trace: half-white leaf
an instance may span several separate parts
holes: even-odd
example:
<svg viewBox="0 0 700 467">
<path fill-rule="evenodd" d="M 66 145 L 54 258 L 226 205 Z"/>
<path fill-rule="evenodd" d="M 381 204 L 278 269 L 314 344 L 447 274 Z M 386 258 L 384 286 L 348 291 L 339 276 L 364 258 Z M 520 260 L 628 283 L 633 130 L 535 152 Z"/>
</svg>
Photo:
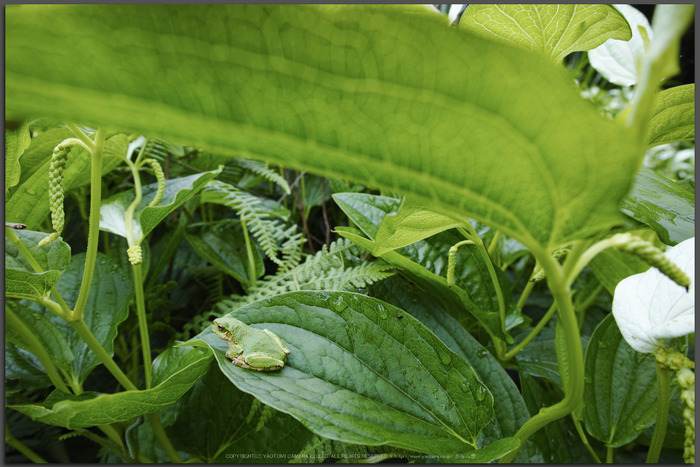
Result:
<svg viewBox="0 0 700 467">
<path fill-rule="evenodd" d="M 666 252 L 665 256 L 675 263 L 687 274 L 691 281 L 690 289 L 687 291 L 654 268 L 650 269 L 643 273 L 630 276 L 620 282 L 615 290 L 613 302 L 613 314 L 623 336 L 630 346 L 640 353 L 652 353 L 663 345 L 663 339 L 686 335 L 694 331 L 694 237 L 680 243 Z"/>
</svg>

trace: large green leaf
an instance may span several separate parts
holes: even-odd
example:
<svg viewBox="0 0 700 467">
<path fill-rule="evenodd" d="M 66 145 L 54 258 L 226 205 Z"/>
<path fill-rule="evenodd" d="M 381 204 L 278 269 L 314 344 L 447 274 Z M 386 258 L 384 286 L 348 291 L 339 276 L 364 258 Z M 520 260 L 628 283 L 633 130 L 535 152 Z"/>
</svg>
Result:
<svg viewBox="0 0 700 467">
<path fill-rule="evenodd" d="M 235 317 L 258 328 L 267 328 L 282 338 L 291 351 L 286 365 L 279 372 L 264 373 L 238 368 L 224 357 L 225 343 L 209 329 L 192 340 L 211 347 L 222 371 L 240 390 L 253 394 L 264 403 L 293 416 L 318 435 L 350 443 L 370 445 L 388 445 L 426 453 L 445 454 L 467 453 L 474 450 L 479 434 L 493 416 L 493 397 L 469 364 L 449 349 L 419 321 L 390 304 L 358 294 L 345 292 L 294 292 L 256 302 L 236 310 Z"/>
<path fill-rule="evenodd" d="M 61 277 L 61 273 L 57 271 L 48 271 L 40 273 L 32 273 L 24 271 L 12 270 L 6 270 L 5 283 L 5 295 L 7 298 L 28 299 L 37 301 L 47 297 L 52 287 L 54 287 Z"/>
<path fill-rule="evenodd" d="M 643 168 L 637 173 L 632 191 L 623 199 L 622 210 L 631 217 L 650 226 L 664 243 L 673 245 L 695 236 L 695 222 L 694 193 L 686 189 L 678 183 L 659 174 L 648 168 Z"/>
<path fill-rule="evenodd" d="M 71 250 L 69 245 L 59 239 L 43 247 L 39 247 L 38 243 L 48 235 L 44 233 L 27 230 L 16 230 L 15 233 L 22 244 L 31 254 L 41 268 L 45 271 L 55 270 L 61 272 L 65 270 L 71 261 Z M 19 248 L 10 241 L 6 235 L 5 240 L 5 270 L 11 269 L 19 271 L 35 272 L 27 260 L 20 252 Z"/>
<path fill-rule="evenodd" d="M 551 4 L 525 5 L 504 4 L 500 5 L 468 5 L 458 25 L 481 36 L 514 44 L 545 56 L 560 64 L 570 52 L 590 50 L 602 44 L 609 39 L 629 40 L 632 33 L 626 19 L 611 5 Z"/>
<path fill-rule="evenodd" d="M 5 191 L 14 186 L 18 183 L 20 179 L 21 167 L 19 161 L 20 156 L 29 145 L 31 140 L 28 123 L 24 123 L 17 130 L 11 130 L 5 129 Z"/>
<path fill-rule="evenodd" d="M 600 231 L 621 221 L 617 205 L 629 188 L 640 156 L 633 132 L 599 115 L 595 108 L 583 100 L 565 70 L 545 58 L 447 26 L 447 19 L 420 6 L 165 5 L 109 5 L 31 6 L 9 6 L 6 13 L 6 110 L 9 117 L 41 114 L 146 133 L 231 154 L 243 153 L 289 167 L 304 169 L 414 196 L 431 209 L 458 217 L 474 216 L 516 238 L 540 255 L 569 240 Z"/>
<path fill-rule="evenodd" d="M 104 254 L 98 252 L 93 279 L 84 312 L 84 321 L 97 339 L 109 354 L 113 355 L 113 342 L 117 334 L 117 327 L 128 317 L 128 307 L 133 298 L 133 283 L 128 272 Z M 69 324 L 52 314 L 46 314 L 63 333 L 74 356 L 71 375 L 77 385 L 82 383 L 94 367 L 100 363 L 98 359 L 85 342 Z M 71 308 L 77 299 L 81 284 L 85 262 L 85 253 L 74 255 L 73 260 L 56 285 L 56 288 Z M 33 309 L 45 312 L 41 307 L 33 304 Z"/>
<path fill-rule="evenodd" d="M 494 421 L 484 428 L 483 434 L 485 444 L 514 434 L 531 417 L 516 384 L 506 371 L 490 352 L 475 339 L 453 318 L 445 311 L 444 307 L 433 298 L 417 290 L 415 286 L 402 277 L 395 276 L 369 286 L 370 295 L 385 301 L 406 311 L 426 325 L 442 342 L 471 365 L 494 396 Z M 528 441 L 515 458 L 514 462 L 542 462 L 542 458 L 532 441 Z"/>
<path fill-rule="evenodd" d="M 586 427 L 590 434 L 610 447 L 622 446 L 632 441 L 655 421 L 657 390 L 654 356 L 637 353 L 625 341 L 611 313 L 598 326 L 591 337 L 585 356 L 584 414 Z"/>
<path fill-rule="evenodd" d="M 44 402 L 9 406 L 33 419 L 47 424 L 65 427 L 70 429 L 122 422 L 141 415 L 153 412 L 178 400 L 207 370 L 211 361 L 211 356 L 197 349 L 178 349 L 170 348 L 166 352 L 177 353 L 179 358 L 170 363 L 167 373 L 157 385 L 150 389 L 139 391 L 132 390 L 119 392 L 114 394 L 101 394 L 93 392 L 85 392 L 79 395 L 66 394 L 57 390 L 51 393 Z"/>
<path fill-rule="evenodd" d="M 27 179 L 21 178 L 20 183 L 6 203 L 6 216 L 13 221 L 25 223 L 29 229 L 37 229 L 49 212 L 50 208 L 48 175 L 49 173 L 51 153 L 53 149 L 50 145 L 58 135 L 66 134 L 65 130 L 57 130 L 36 142 L 40 145 L 35 153 L 34 147 L 34 140 L 26 151 L 28 156 L 33 155 L 41 156 L 40 151 L 47 151 L 47 156 L 38 168 L 33 167 L 33 171 Z M 81 147 L 76 145 L 69 154 L 66 163 L 63 180 L 65 194 L 79 187 L 88 185 L 90 181 L 90 157 L 88 152 Z M 128 139 L 125 135 L 119 134 L 107 139 L 104 146 L 104 154 L 102 164 L 102 174 L 106 174 L 120 164 L 128 149 Z"/>
<path fill-rule="evenodd" d="M 695 118 L 694 107 L 695 100 L 694 83 L 678 86 L 659 92 L 655 97 L 648 132 L 648 146 L 653 146 L 678 141 L 694 141 Z"/>
<path fill-rule="evenodd" d="M 218 169 L 173 179 L 166 180 L 164 193 L 158 204 L 154 206 L 148 206 L 155 197 L 158 187 L 157 183 L 147 185 L 142 187 L 142 198 L 134 213 L 132 226 L 134 239 L 138 243 L 156 227 L 169 214 L 183 204 L 204 187 L 206 183 L 221 172 L 221 167 Z M 133 190 L 117 194 L 103 201 L 100 211 L 100 229 L 122 236 L 126 238 L 126 213 L 135 196 Z"/>
</svg>

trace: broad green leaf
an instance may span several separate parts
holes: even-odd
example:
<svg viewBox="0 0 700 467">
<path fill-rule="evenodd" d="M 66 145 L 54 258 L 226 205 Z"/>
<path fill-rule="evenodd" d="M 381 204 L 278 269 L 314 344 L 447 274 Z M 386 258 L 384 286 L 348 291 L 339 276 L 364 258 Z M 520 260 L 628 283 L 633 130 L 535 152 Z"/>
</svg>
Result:
<svg viewBox="0 0 700 467">
<path fill-rule="evenodd" d="M 548 59 L 447 26 L 448 19 L 419 6 L 165 5 L 74 5 L 66 6 L 15 6 L 8 8 L 6 22 L 6 111 L 9 118 L 41 114 L 150 134 L 228 154 L 247 154 L 254 158 L 413 196 L 431 210 L 461 218 L 474 217 L 517 239 L 539 255 L 567 241 L 598 232 L 620 222 L 618 203 L 628 190 L 640 157 L 633 131 L 603 117 L 581 97 L 565 70 Z"/>
<path fill-rule="evenodd" d="M 656 173 L 648 168 L 641 168 L 637 174 L 631 191 L 622 201 L 622 211 L 626 214 L 652 228 L 657 234 L 662 242 L 673 245 L 695 236 L 695 220 L 694 193 L 686 189 L 674 181 Z"/>
<path fill-rule="evenodd" d="M 60 271 L 50 271 L 39 273 L 33 273 L 11 269 L 5 271 L 5 294 L 6 298 L 26 299 L 37 301 L 48 297 L 52 287 L 54 287 L 61 277 Z"/>
<path fill-rule="evenodd" d="M 48 177 L 52 148 L 42 145 L 41 149 L 48 148 L 48 156 L 41 166 L 33 172 L 29 178 L 21 182 L 7 202 L 5 212 L 8 219 L 26 224 L 27 228 L 35 230 L 49 213 L 50 207 L 48 184 Z M 80 146 L 74 146 L 68 156 L 66 166 L 64 170 L 64 192 L 68 193 L 77 188 L 88 185 L 90 181 L 90 157 L 88 152 Z M 104 147 L 102 166 L 102 175 L 106 174 L 119 165 L 126 152 L 128 145 L 128 137 L 120 134 L 106 140 Z M 32 152 L 32 144 L 27 150 Z"/>
<path fill-rule="evenodd" d="M 609 294 L 613 294 L 618 283 L 624 279 L 632 275 L 641 273 L 649 269 L 649 264 L 637 256 L 622 252 L 616 249 L 609 248 L 596 255 L 589 264 L 589 266 L 595 275 L 603 285 Z"/>
<path fill-rule="evenodd" d="M 408 245 L 446 230 L 464 225 L 464 221 L 457 220 L 424 208 L 419 204 L 408 199 L 404 199 L 398 211 L 387 215 L 383 218 L 378 228 L 375 239 L 375 249 L 372 254 L 379 257 L 386 252 Z"/>
<path fill-rule="evenodd" d="M 621 332 L 628 344 L 637 351 L 643 353 L 651 353 L 662 347 L 666 338 L 685 336 L 694 332 L 695 302 L 695 284 L 694 237 L 682 242 L 665 253 L 666 258 L 677 265 L 691 280 L 689 291 L 678 285 L 655 268 L 651 268 L 645 272 L 631 276 L 621 281 L 615 289 L 612 310 L 613 314 Z"/>
<path fill-rule="evenodd" d="M 632 441 L 655 421 L 657 391 L 655 361 L 653 355 L 643 355 L 636 352 L 625 342 L 612 315 L 608 315 L 598 326 L 591 337 L 585 356 L 584 417 L 587 431 L 594 437 L 612 447 L 622 446 Z"/>
<path fill-rule="evenodd" d="M 468 292 L 457 286 L 448 287 L 445 277 L 439 276 L 417 263 L 395 251 L 389 251 L 383 255 L 382 259 L 391 265 L 399 269 L 405 276 L 418 285 L 420 289 L 438 299 L 453 317 L 467 329 L 470 324 L 470 316 L 474 317 L 485 329 L 490 334 L 505 340 L 510 343 L 512 338 L 502 331 L 500 320 L 497 313 L 488 313 L 480 308 Z M 374 242 L 365 238 L 355 229 L 344 227 L 336 227 L 336 231 L 340 236 L 350 240 L 368 251 L 372 251 Z"/>
<path fill-rule="evenodd" d="M 237 367 L 224 357 L 225 343 L 209 330 L 194 338 L 194 342 L 211 347 L 222 371 L 236 387 L 253 395 L 264 403 L 293 416 L 315 433 L 325 437 L 355 444 L 376 445 L 384 444 L 425 453 L 466 453 L 473 450 L 480 433 L 493 417 L 493 398 L 469 364 L 451 351 L 421 323 L 407 314 L 397 320 L 402 310 L 382 301 L 354 293 L 340 292 L 294 292 L 256 302 L 236 310 L 235 317 L 257 328 L 267 328 L 279 336 L 291 350 L 287 363 L 281 371 L 269 373 L 256 372 Z"/>
<path fill-rule="evenodd" d="M 69 245 L 59 239 L 43 247 L 39 247 L 38 243 L 48 235 L 46 233 L 27 230 L 16 230 L 15 234 L 44 271 L 56 270 L 60 272 L 65 270 L 71 261 L 71 250 Z M 19 271 L 35 272 L 25 257 L 21 254 L 19 249 L 5 236 L 5 270 L 12 269 Z"/>
<path fill-rule="evenodd" d="M 694 106 L 695 100 L 694 83 L 673 87 L 660 92 L 655 96 L 648 132 L 648 145 L 652 146 L 679 141 L 694 141 L 695 117 Z"/>
<path fill-rule="evenodd" d="M 11 343 L 6 338 L 5 343 L 5 384 L 6 396 L 9 397 L 13 393 L 27 390 L 31 391 L 51 387 L 53 384 L 46 374 L 38 358 L 29 352 Z"/>
<path fill-rule="evenodd" d="M 53 150 L 61 141 L 75 136 L 71 131 L 66 128 L 51 128 L 38 134 L 31 139 L 31 143 L 27 149 L 23 152 L 21 162 L 22 169 L 19 183 L 23 185 L 36 171 L 41 169 L 48 170 L 50 160 Z"/>
<path fill-rule="evenodd" d="M 571 417 L 565 417 L 548 424 L 540 430 L 533 434 L 531 438 L 541 450 L 546 463 L 593 463 L 593 459 L 584 446 L 573 424 Z M 544 407 L 552 406 L 563 398 L 563 394 L 557 389 L 551 390 L 544 384 L 528 374 L 520 373 L 520 382 L 524 399 L 531 413 L 536 414 Z"/>
<path fill-rule="evenodd" d="M 90 391 L 78 395 L 66 394 L 56 390 L 50 394 L 44 402 L 9 406 L 37 421 L 48 424 L 73 429 L 127 421 L 135 417 L 153 412 L 178 400 L 207 370 L 211 361 L 211 356 L 197 349 L 171 349 L 165 352 L 178 352 L 179 358 L 162 381 L 151 389 L 136 391 L 132 390 L 109 394 L 101 394 Z"/>
<path fill-rule="evenodd" d="M 233 277 L 247 288 L 253 279 L 261 277 L 265 271 L 262 258 L 257 247 L 252 248 L 255 267 L 255 278 L 250 268 L 250 263 L 247 253 L 245 241 L 239 222 L 215 222 L 193 224 L 187 227 L 184 236 L 197 253 L 219 269 Z"/>
<path fill-rule="evenodd" d="M 183 204 L 203 188 L 206 183 L 221 172 L 221 167 L 215 170 L 178 178 L 166 180 L 164 195 L 156 206 L 148 207 L 149 203 L 155 198 L 158 183 L 142 186 L 142 200 L 135 210 L 132 225 L 134 239 L 138 244 L 169 214 Z M 103 201 L 100 211 L 100 229 L 122 236 L 126 238 L 126 225 L 125 220 L 126 212 L 135 197 L 133 190 L 117 194 Z"/>
<path fill-rule="evenodd" d="M 560 64 L 566 56 L 575 51 L 590 50 L 602 44 L 609 39 L 629 40 L 631 36 L 630 28 L 623 16 L 611 5 L 551 4 L 529 5 L 483 5 L 477 4 L 468 6 L 459 22 L 459 26 L 481 36 L 515 45 L 540 54 Z"/>
<path fill-rule="evenodd" d="M 24 122 L 17 130 L 11 130 L 5 129 L 5 191 L 19 183 L 21 170 L 19 159 L 22 154 L 30 144 L 31 140 L 28 123 Z"/>
<path fill-rule="evenodd" d="M 32 334 L 47 352 L 51 361 L 61 369 L 68 371 L 71 366 L 74 356 L 60 328 L 42 314 L 36 312 L 25 306 L 20 305 L 13 307 L 13 311 L 22 324 L 31 330 Z M 33 350 L 10 323 L 6 321 L 6 339 L 18 346 L 30 352 Z"/>
<path fill-rule="evenodd" d="M 159 410 L 159 416 L 169 438 L 185 460 L 197 459 L 199 463 L 262 462 L 287 462 L 289 458 L 300 451 L 313 434 L 292 417 L 262 404 L 252 396 L 236 389 L 215 365 L 210 365 L 204 375 L 181 397 L 173 404 Z M 163 462 L 170 462 L 163 451 L 153 446 L 145 445 L 152 437 L 150 424 L 146 423 L 138 428 L 137 447 L 139 452 L 158 451 L 162 457 L 153 460 Z"/>
<path fill-rule="evenodd" d="M 128 307 L 133 298 L 133 282 L 128 271 L 120 267 L 106 255 L 98 252 L 92 284 L 84 312 L 84 321 L 100 343 L 111 356 L 113 352 L 113 342 L 117 335 L 117 327 L 128 317 Z M 72 363 L 72 376 L 77 384 L 81 384 L 89 374 L 100 362 L 84 341 L 68 323 L 53 315 L 46 315 L 62 332 L 75 357 Z M 84 269 L 85 253 L 74 255 L 73 260 L 56 285 L 58 291 L 71 308 L 78 297 Z M 33 309 L 42 310 L 40 306 L 32 305 Z"/>
<path fill-rule="evenodd" d="M 390 197 L 373 195 L 364 193 L 338 193 L 332 195 L 333 199 L 353 223 L 368 237 L 372 240 L 375 240 L 379 226 L 383 218 L 387 215 L 399 209 L 400 199 Z"/>
<path fill-rule="evenodd" d="M 477 341 L 433 298 L 417 290 L 415 286 L 400 276 L 395 276 L 369 286 L 369 294 L 406 311 L 419 320 L 454 352 L 470 364 L 493 395 L 494 399 L 494 420 L 483 429 L 484 444 L 513 435 L 530 417 L 518 388 L 513 380 L 490 352 Z M 532 442 L 528 441 L 515 458 L 514 462 L 542 462 L 542 458 Z"/>
<path fill-rule="evenodd" d="M 637 83 L 641 69 L 641 62 L 647 47 L 646 43 L 653 37 L 653 32 L 645 15 L 633 6 L 632 5 L 614 5 L 627 22 L 631 30 L 631 36 L 626 39 L 613 38 L 593 49 L 588 51 L 588 55 L 591 66 L 610 82 L 623 86 L 631 86 Z"/>
</svg>

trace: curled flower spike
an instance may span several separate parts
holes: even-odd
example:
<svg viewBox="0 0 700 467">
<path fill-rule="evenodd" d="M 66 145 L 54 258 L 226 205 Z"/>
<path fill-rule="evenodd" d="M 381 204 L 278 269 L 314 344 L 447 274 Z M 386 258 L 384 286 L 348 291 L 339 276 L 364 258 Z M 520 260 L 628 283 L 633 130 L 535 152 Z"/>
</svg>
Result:
<svg viewBox="0 0 700 467">
<path fill-rule="evenodd" d="M 618 249 L 627 253 L 636 255 L 678 284 L 684 287 L 688 291 L 690 284 L 690 279 L 676 264 L 667 258 L 663 251 L 652 244 L 652 243 L 630 234 L 619 234 L 617 237 L 618 243 L 615 245 Z"/>
<path fill-rule="evenodd" d="M 132 265 L 140 264 L 142 261 L 142 250 L 139 245 L 135 245 L 127 248 L 127 253 L 129 261 Z"/>
<path fill-rule="evenodd" d="M 474 242 L 470 240 L 466 240 L 457 243 L 451 247 L 448 253 L 448 267 L 446 277 L 447 284 L 450 288 L 454 283 L 454 273 L 456 266 L 456 256 L 458 248 L 463 245 L 468 244 L 474 244 Z"/>
<path fill-rule="evenodd" d="M 150 202 L 148 206 L 151 207 L 157 205 L 161 200 L 165 190 L 165 177 L 162 168 L 157 160 L 152 158 L 148 158 L 143 160 L 143 162 L 149 165 L 153 171 L 157 181 L 158 185 L 157 191 L 154 199 Z"/>
<path fill-rule="evenodd" d="M 63 175 L 68 155 L 72 149 L 73 141 L 63 141 L 54 148 L 50 164 L 49 175 L 49 186 L 50 208 L 52 223 L 53 233 L 43 239 L 39 242 L 38 246 L 42 247 L 52 242 L 60 236 L 64 226 L 65 216 L 63 207 L 64 201 L 64 196 Z"/>
</svg>

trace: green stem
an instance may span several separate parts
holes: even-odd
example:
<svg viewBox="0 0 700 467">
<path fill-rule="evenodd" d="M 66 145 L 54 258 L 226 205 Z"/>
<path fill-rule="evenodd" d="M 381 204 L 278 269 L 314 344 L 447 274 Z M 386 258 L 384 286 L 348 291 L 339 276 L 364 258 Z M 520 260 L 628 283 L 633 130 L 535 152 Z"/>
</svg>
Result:
<svg viewBox="0 0 700 467">
<path fill-rule="evenodd" d="M 488 252 L 489 256 L 492 256 L 498 244 L 498 242 L 501 236 L 501 232 L 498 229 L 495 233 L 491 243 L 488 248 Z"/>
<path fill-rule="evenodd" d="M 78 139 L 80 139 L 88 149 L 89 151 L 93 152 L 96 146 L 97 138 L 95 143 L 75 124 L 71 122 L 67 122 L 69 123 L 65 123 L 66 127 L 76 135 Z M 99 129 L 98 132 L 99 134 Z"/>
<path fill-rule="evenodd" d="M 529 280 L 528 281 L 516 305 L 516 306 L 522 310 L 533 289 L 536 283 Z M 529 277 L 532 278 L 533 274 Z"/>
<path fill-rule="evenodd" d="M 69 321 L 69 323 L 85 342 L 88 346 L 95 354 L 102 364 L 106 367 L 125 389 L 130 390 L 139 390 L 126 376 L 117 365 L 87 326 L 84 321 L 80 320 L 78 321 Z"/>
<path fill-rule="evenodd" d="M 35 463 L 46 463 L 48 462 L 30 449 L 23 443 L 15 438 L 10 431 L 9 426 L 6 420 L 5 427 L 5 443 L 10 446 L 16 449 L 26 457 L 26 458 Z"/>
<path fill-rule="evenodd" d="M 614 448 L 612 447 L 607 447 L 606 450 L 606 463 L 610 463 L 608 464 L 614 463 Z"/>
<path fill-rule="evenodd" d="M 509 360 L 519 353 L 522 349 L 526 346 L 538 335 L 557 309 L 557 302 L 553 303 L 545 314 L 538 323 L 526 337 L 518 344 L 512 349 L 504 355 L 504 362 Z"/>
<path fill-rule="evenodd" d="M 151 425 L 154 435 L 172 462 L 177 463 L 182 463 L 182 460 L 167 436 L 161 423 L 157 412 L 145 415 Z"/>
<path fill-rule="evenodd" d="M 558 403 L 541 409 L 538 414 L 529 419 L 515 434 L 521 441 L 521 447 L 531 435 L 546 425 L 571 413 L 580 403 L 583 397 L 584 381 L 584 363 L 580 335 L 568 285 L 565 279 L 562 268 L 550 255 L 545 253 L 539 256 L 542 266 L 546 270 L 548 286 L 556 302 L 559 312 L 559 321 L 562 327 L 563 337 L 567 344 L 564 357 L 568 363 L 570 373 L 565 388 L 565 397 Z M 500 460 L 501 463 L 510 463 L 517 453 L 517 449 Z"/>
<path fill-rule="evenodd" d="M 656 421 L 646 460 L 646 464 L 653 463 L 658 463 L 658 462 L 665 438 L 669 414 L 670 406 L 671 387 L 670 387 L 672 371 L 664 367 L 665 366 L 657 361 L 656 365 L 657 383 L 658 387 L 657 396 L 657 410 Z"/>
<path fill-rule="evenodd" d="M 243 217 L 241 217 L 240 220 L 245 243 L 246 247 L 247 256 L 249 261 L 250 268 L 251 286 L 256 288 L 256 281 L 257 273 L 255 265 L 255 259 L 253 255 L 252 245 L 246 225 L 246 223 Z"/>
<path fill-rule="evenodd" d="M 148 323 L 146 315 L 143 285 L 142 270 L 141 263 L 136 264 L 132 264 L 132 268 L 134 280 L 134 290 L 141 345 L 143 357 L 144 373 L 146 388 L 150 390 L 151 384 L 151 378 L 152 372 L 150 338 L 148 330 Z"/>
<path fill-rule="evenodd" d="M 572 417 L 575 427 L 584 445 L 587 449 L 596 463 L 602 463 L 602 462 L 596 453 L 593 449 L 588 440 L 580 421 L 576 417 Z"/>
<path fill-rule="evenodd" d="M 133 221 L 135 209 L 140 203 L 142 199 L 142 193 L 140 175 L 139 175 L 137 166 L 129 161 L 126 161 L 132 173 L 134 181 L 134 191 L 135 195 L 134 199 L 127 209 L 125 215 L 125 230 L 127 241 L 129 247 L 141 244 L 135 240 L 133 232 Z"/>
<path fill-rule="evenodd" d="M 86 429 L 76 429 L 76 432 L 80 433 L 81 436 L 84 436 L 89 439 L 105 448 L 111 451 L 126 462 L 132 463 L 135 461 L 129 455 L 127 450 L 123 449 L 123 445 L 120 439 L 119 443 L 115 444 L 113 440 L 108 440 Z"/>
<path fill-rule="evenodd" d="M 82 321 L 84 311 L 88 298 L 96 262 L 99 240 L 99 227 L 101 200 L 101 184 L 102 162 L 105 134 L 104 129 L 98 129 L 95 138 L 94 149 L 91 155 L 90 210 L 89 230 L 84 270 L 80 290 L 72 316 L 75 321 Z"/>
<path fill-rule="evenodd" d="M 59 374 L 48 353 L 42 344 L 37 338 L 35 333 L 18 317 L 10 307 L 6 305 L 6 325 L 19 335 L 22 340 L 32 349 L 32 353 L 37 356 L 47 375 L 57 388 L 65 393 L 70 393 L 70 391 Z"/>
</svg>

